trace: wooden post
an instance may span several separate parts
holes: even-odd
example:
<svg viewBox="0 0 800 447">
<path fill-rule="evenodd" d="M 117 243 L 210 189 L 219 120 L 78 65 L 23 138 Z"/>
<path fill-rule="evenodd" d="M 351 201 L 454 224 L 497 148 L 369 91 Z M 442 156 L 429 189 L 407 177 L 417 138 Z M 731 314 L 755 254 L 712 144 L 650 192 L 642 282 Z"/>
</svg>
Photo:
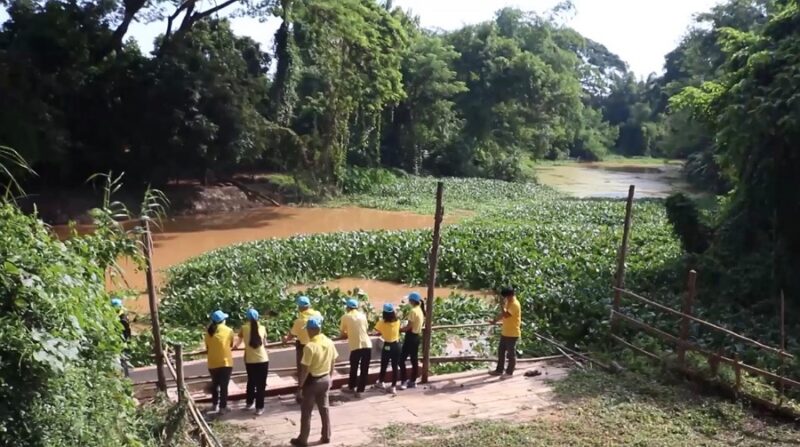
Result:
<svg viewBox="0 0 800 447">
<path fill-rule="evenodd" d="M 780 349 L 782 353 L 785 352 L 785 305 L 784 292 L 782 288 L 780 296 Z M 784 383 L 781 380 L 779 390 L 779 398 L 778 407 L 782 405 L 784 399 L 785 387 Z M 784 358 L 781 354 L 779 357 L 780 362 L 778 374 L 783 376 L 784 372 Z"/>
<path fill-rule="evenodd" d="M 615 277 L 615 286 L 619 289 L 625 288 L 624 287 L 625 263 L 630 233 L 633 201 L 635 192 L 635 185 L 630 185 L 626 205 L 626 211 L 624 223 L 623 236 L 618 255 L 616 272 Z M 615 289 L 614 293 L 613 310 L 619 312 L 621 297 L 621 292 Z M 612 331 L 616 331 L 618 324 L 613 313 L 611 319 Z"/>
<path fill-rule="evenodd" d="M 740 392 L 741 386 L 741 373 L 740 362 L 738 354 L 734 354 L 734 361 L 735 383 L 735 390 L 737 397 Z"/>
<path fill-rule="evenodd" d="M 176 380 L 178 397 L 179 403 L 186 399 L 186 393 L 184 373 L 183 360 L 182 345 L 177 343 L 173 345 L 175 355 Z"/>
<path fill-rule="evenodd" d="M 692 315 L 692 309 L 696 291 L 696 270 L 690 270 L 688 275 L 687 290 L 684 296 L 681 310 L 684 315 Z M 688 340 L 690 325 L 690 320 L 687 316 L 683 316 L 681 321 L 680 334 L 680 340 L 684 342 Z M 677 362 L 682 369 L 685 365 L 685 354 L 686 350 L 684 344 L 678 344 L 677 351 Z"/>
<path fill-rule="evenodd" d="M 429 375 L 430 355 L 433 320 L 435 286 L 440 238 L 440 229 L 443 218 L 444 210 L 442 202 L 444 185 L 441 181 L 437 183 L 436 202 L 436 208 L 433 233 L 432 244 L 429 261 L 429 268 L 427 298 L 426 304 L 425 327 L 423 334 L 423 360 L 421 378 L 421 383 L 427 383 Z"/>
<path fill-rule="evenodd" d="M 158 381 L 158 389 L 163 392 L 167 390 L 166 383 L 166 378 L 164 370 L 164 355 L 160 329 L 160 324 L 158 314 L 158 303 L 156 297 L 152 261 L 152 239 L 149 220 L 143 219 L 143 225 L 145 230 L 142 239 L 146 264 L 146 273 L 147 289 L 150 311 L 154 345 L 154 353 L 155 357 Z"/>
</svg>

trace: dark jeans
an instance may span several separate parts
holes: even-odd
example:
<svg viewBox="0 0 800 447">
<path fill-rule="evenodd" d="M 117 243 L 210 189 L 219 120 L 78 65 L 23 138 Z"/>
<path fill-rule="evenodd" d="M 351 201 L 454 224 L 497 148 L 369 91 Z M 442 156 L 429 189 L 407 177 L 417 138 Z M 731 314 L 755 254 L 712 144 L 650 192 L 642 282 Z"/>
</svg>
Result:
<svg viewBox="0 0 800 447">
<path fill-rule="evenodd" d="M 398 363 L 400 355 L 400 342 L 393 342 L 391 343 L 384 343 L 381 356 L 381 363 L 379 377 L 379 382 L 384 382 L 385 374 L 389 363 L 391 360 L 392 372 L 392 386 L 395 386 L 398 378 Z"/>
<path fill-rule="evenodd" d="M 401 382 L 405 382 L 407 377 L 406 372 L 406 361 L 410 356 L 411 364 L 411 373 L 410 382 L 416 382 L 418 374 L 418 354 L 421 338 L 419 334 L 415 334 L 411 332 L 407 332 L 402 347 L 400 362 L 400 376 Z"/>
<path fill-rule="evenodd" d="M 219 405 L 219 408 L 227 408 L 228 387 L 233 369 L 232 367 L 222 367 L 209 370 L 212 381 L 212 405 L 215 406 Z"/>
<path fill-rule="evenodd" d="M 265 362 L 261 363 L 245 363 L 247 374 L 246 397 L 246 404 L 249 406 L 255 402 L 256 409 L 264 409 L 264 400 L 269 368 L 269 362 Z"/>
<path fill-rule="evenodd" d="M 503 373 L 506 356 L 508 359 L 508 365 L 505 369 L 506 374 L 513 374 L 516 362 L 516 344 L 518 340 L 518 337 L 511 337 L 501 336 L 498 351 L 498 360 L 496 372 Z"/>
<path fill-rule="evenodd" d="M 295 342 L 296 356 L 296 364 L 298 379 L 299 381 L 299 377 L 301 368 L 301 362 L 305 345 L 302 344 L 298 341 Z"/>
<path fill-rule="evenodd" d="M 361 348 L 350 352 L 350 369 L 348 387 L 351 390 L 355 390 L 359 393 L 365 390 L 367 382 L 371 357 L 371 348 Z M 360 376 L 358 375 L 359 369 L 359 363 L 360 365 Z"/>
</svg>

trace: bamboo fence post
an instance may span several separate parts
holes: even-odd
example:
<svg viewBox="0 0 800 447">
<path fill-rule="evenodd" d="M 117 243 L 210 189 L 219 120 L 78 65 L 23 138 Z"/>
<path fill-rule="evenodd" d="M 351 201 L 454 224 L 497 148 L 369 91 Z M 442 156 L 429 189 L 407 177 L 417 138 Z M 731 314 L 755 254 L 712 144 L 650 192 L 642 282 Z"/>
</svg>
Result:
<svg viewBox="0 0 800 447">
<path fill-rule="evenodd" d="M 696 270 L 690 270 L 688 276 L 687 291 L 683 298 L 682 309 L 682 313 L 686 315 L 682 317 L 680 331 L 680 340 L 687 341 L 690 327 L 690 320 L 687 316 L 692 314 L 692 309 L 696 291 Z M 679 365 L 682 369 L 685 365 L 685 358 L 686 350 L 684 344 L 679 344 L 677 348 L 677 357 Z"/>
<path fill-rule="evenodd" d="M 438 255 L 440 239 L 440 229 L 443 218 L 444 210 L 442 202 L 444 185 L 441 181 L 437 183 L 436 200 L 436 208 L 433 233 L 432 246 L 429 261 L 429 268 L 425 323 L 425 328 L 423 334 L 423 361 L 421 378 L 421 383 L 427 383 L 429 374 L 433 316 L 435 286 L 436 278 L 436 272 L 438 261 Z"/>
<path fill-rule="evenodd" d="M 173 348 L 175 355 L 176 379 L 178 398 L 179 402 L 183 402 L 186 398 L 186 394 L 184 373 L 183 360 L 182 345 L 177 343 L 173 344 Z"/>
<path fill-rule="evenodd" d="M 622 241 L 619 249 L 617 263 L 615 278 L 615 285 L 618 290 L 624 288 L 625 263 L 631 226 L 632 208 L 635 191 L 635 185 L 630 185 L 626 205 L 626 209 Z M 613 308 L 614 311 L 619 311 L 621 296 L 621 292 L 615 289 L 614 293 Z M 616 332 L 618 324 L 612 312 L 611 320 L 612 332 Z"/>
<path fill-rule="evenodd" d="M 166 391 L 166 377 L 164 371 L 164 354 L 161 336 L 158 312 L 158 305 L 155 288 L 153 271 L 152 254 L 153 249 L 150 225 L 148 219 L 143 219 L 144 233 L 142 237 L 143 247 L 146 264 L 146 271 L 147 289 L 151 320 L 154 343 L 154 352 L 156 363 L 158 382 L 158 389 L 163 392 Z"/>
<path fill-rule="evenodd" d="M 734 361 L 735 383 L 735 392 L 738 398 L 741 388 L 741 373 L 740 362 L 739 358 L 738 353 L 734 355 Z"/>
</svg>

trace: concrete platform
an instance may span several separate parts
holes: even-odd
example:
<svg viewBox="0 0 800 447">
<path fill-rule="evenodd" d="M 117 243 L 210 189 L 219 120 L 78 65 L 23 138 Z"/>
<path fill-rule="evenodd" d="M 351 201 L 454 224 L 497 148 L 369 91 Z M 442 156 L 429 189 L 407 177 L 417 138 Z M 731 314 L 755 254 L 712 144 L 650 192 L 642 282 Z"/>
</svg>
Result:
<svg viewBox="0 0 800 447">
<path fill-rule="evenodd" d="M 360 400 L 336 390 L 331 393 L 332 445 L 348 446 L 362 445 L 370 441 L 375 431 L 392 424 L 412 424 L 435 425 L 443 429 L 474 420 L 497 419 L 531 419 L 551 405 L 551 382 L 565 377 L 568 372 L 567 363 L 551 362 L 523 364 L 513 378 L 504 380 L 487 375 L 487 370 L 438 376 L 434 376 L 428 385 L 420 385 L 414 390 L 398 391 L 396 397 L 374 389 L 367 390 Z M 265 414 L 257 418 L 251 411 L 243 411 L 243 401 L 231 403 L 231 412 L 221 417 L 218 421 L 231 425 L 241 438 L 257 445 L 283 446 L 299 432 L 300 407 L 291 396 L 268 397 Z M 320 417 L 315 413 L 312 420 L 312 441 L 319 439 Z M 524 377 L 525 371 L 537 369 L 542 374 L 535 377 Z"/>
</svg>

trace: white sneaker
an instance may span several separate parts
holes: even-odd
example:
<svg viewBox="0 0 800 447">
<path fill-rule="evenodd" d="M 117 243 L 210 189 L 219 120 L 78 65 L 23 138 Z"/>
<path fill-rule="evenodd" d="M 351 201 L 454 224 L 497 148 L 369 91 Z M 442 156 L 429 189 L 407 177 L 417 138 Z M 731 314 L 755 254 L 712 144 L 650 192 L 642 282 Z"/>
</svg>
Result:
<svg viewBox="0 0 800 447">
<path fill-rule="evenodd" d="M 219 409 L 218 405 L 214 405 L 208 410 L 207 414 L 211 415 L 215 415 L 220 413 L 220 409 Z"/>
<path fill-rule="evenodd" d="M 262 409 L 257 409 L 255 413 L 256 417 L 257 416 L 263 415 L 264 411 L 263 407 Z"/>
<path fill-rule="evenodd" d="M 401 383 L 398 388 L 398 389 L 402 391 L 407 389 L 407 387 L 406 383 Z"/>
<path fill-rule="evenodd" d="M 377 382 L 374 384 L 374 388 L 377 389 L 381 390 L 385 390 L 386 388 L 385 384 L 382 382 Z"/>
<path fill-rule="evenodd" d="M 252 403 L 247 405 L 246 406 L 244 409 L 245 411 L 252 410 L 254 408 L 254 404 Z"/>
<path fill-rule="evenodd" d="M 393 395 L 397 394 L 396 393 L 396 388 L 393 386 L 390 387 L 388 392 Z"/>
</svg>

